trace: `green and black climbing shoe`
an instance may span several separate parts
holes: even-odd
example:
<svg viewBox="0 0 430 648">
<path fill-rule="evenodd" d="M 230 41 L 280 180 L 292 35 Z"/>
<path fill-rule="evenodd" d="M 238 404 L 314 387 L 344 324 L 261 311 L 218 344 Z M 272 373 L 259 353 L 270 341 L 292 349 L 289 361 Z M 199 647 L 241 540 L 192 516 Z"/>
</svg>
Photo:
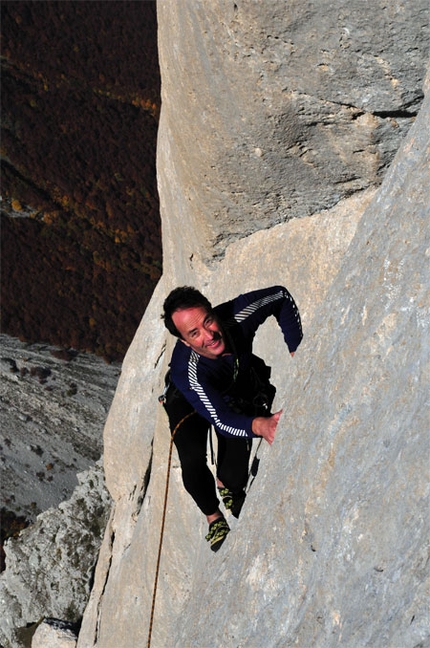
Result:
<svg viewBox="0 0 430 648">
<path fill-rule="evenodd" d="M 226 510 L 229 512 L 233 505 L 233 493 L 226 487 L 218 487 L 219 494 L 222 499 L 223 502 Z"/>
<path fill-rule="evenodd" d="M 239 518 L 240 513 L 244 503 L 246 496 L 246 495 L 245 491 L 240 491 L 242 492 L 232 494 L 233 499 L 231 509 L 230 507 L 231 512 L 234 517 Z"/>
<path fill-rule="evenodd" d="M 206 540 L 210 543 L 210 547 L 212 551 L 216 552 L 221 546 L 230 530 L 230 528 L 227 522 L 224 517 L 220 517 L 214 521 L 209 525 L 209 531 L 206 536 Z"/>
</svg>

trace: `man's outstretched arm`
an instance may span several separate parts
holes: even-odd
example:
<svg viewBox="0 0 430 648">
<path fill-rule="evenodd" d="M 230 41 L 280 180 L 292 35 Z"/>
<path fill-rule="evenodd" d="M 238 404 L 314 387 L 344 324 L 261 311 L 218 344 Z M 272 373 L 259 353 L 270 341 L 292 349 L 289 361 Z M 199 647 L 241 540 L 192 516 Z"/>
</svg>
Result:
<svg viewBox="0 0 430 648">
<path fill-rule="evenodd" d="M 269 316 L 274 315 L 283 333 L 285 341 L 291 354 L 295 352 L 302 339 L 303 335 L 299 311 L 292 296 L 285 287 L 279 285 L 254 291 L 240 295 L 232 302 L 235 310 L 234 317 L 235 321 L 240 324 L 246 336 L 253 336 L 261 324 L 263 324 Z"/>
</svg>

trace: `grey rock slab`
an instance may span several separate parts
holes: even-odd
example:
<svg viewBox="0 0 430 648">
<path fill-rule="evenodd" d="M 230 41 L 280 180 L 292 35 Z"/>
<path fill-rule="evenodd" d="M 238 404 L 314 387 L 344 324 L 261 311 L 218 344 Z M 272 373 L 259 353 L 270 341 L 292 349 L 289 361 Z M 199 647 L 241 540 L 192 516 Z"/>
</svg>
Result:
<svg viewBox="0 0 430 648">
<path fill-rule="evenodd" d="M 197 255 L 213 266 L 231 242 L 263 228 L 331 208 L 342 199 L 371 186 L 379 184 L 400 143 L 415 118 L 423 97 L 422 85 L 428 53 L 428 3 L 424 0 L 391 4 L 379 0 L 370 7 L 366 2 L 353 3 L 343 0 L 328 3 L 298 0 L 287 4 L 276 0 L 229 3 L 219 0 L 209 3 L 182 1 L 172 3 L 162 0 L 158 5 L 159 46 L 162 81 L 162 106 L 157 153 L 162 217 L 165 270 Z"/>
<path fill-rule="evenodd" d="M 90 469 L 78 475 L 79 484 L 74 490 L 71 498 L 61 503 L 58 508 L 52 508 L 40 514 L 34 524 L 21 531 L 18 537 L 9 539 L 5 544 L 6 560 L 6 570 L 0 575 L 0 642 L 6 648 L 21 648 L 20 634 L 25 627 L 35 623 L 45 616 L 72 622 L 79 621 L 87 604 L 92 582 L 95 565 L 111 509 L 111 500 L 105 486 L 102 462 L 100 461 Z"/>
<path fill-rule="evenodd" d="M 365 212 L 336 277 L 305 333 L 305 340 L 295 357 L 299 368 L 294 381 L 282 383 L 290 405 L 272 449 L 265 451 L 259 485 L 245 505 L 240 531 L 217 563 L 208 565 L 187 605 L 176 642 L 199 646 L 210 638 L 211 645 L 396 646 L 427 645 L 430 640 L 430 626 L 426 601 L 429 585 L 427 546 L 429 531 L 429 432 L 428 391 L 429 359 L 428 266 L 429 248 L 429 102 L 428 98 L 381 188 Z M 211 616 L 202 614 L 205 604 L 211 607 Z M 221 623 L 228 611 L 229 623 Z"/>
<path fill-rule="evenodd" d="M 0 442 L 0 456 L 2 481 L 1 506 L 33 522 L 39 513 L 58 504 L 69 497 L 78 483 L 76 473 L 89 468 L 103 453 L 103 428 L 120 373 L 119 362 L 109 365 L 100 358 L 89 354 L 69 352 L 70 361 L 59 358 L 66 353 L 48 344 L 28 344 L 6 335 L 0 335 L 0 417 L 1 421 Z"/>
</svg>

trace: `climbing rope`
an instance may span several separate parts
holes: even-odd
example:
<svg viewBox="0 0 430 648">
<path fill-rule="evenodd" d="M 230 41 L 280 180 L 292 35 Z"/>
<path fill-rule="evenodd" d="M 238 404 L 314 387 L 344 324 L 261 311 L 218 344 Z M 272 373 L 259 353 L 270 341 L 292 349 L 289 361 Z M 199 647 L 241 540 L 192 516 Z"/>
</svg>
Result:
<svg viewBox="0 0 430 648">
<path fill-rule="evenodd" d="M 169 487 L 169 483 L 172 455 L 174 438 L 179 428 L 186 419 L 197 412 L 193 411 L 182 418 L 175 427 L 171 435 L 167 469 L 164 502 L 160 535 L 157 561 L 153 591 L 151 611 L 149 626 L 147 645 L 147 648 L 150 648 L 154 616 L 156 595 L 157 591 L 159 572 L 164 531 Z"/>
<path fill-rule="evenodd" d="M 148 634 L 147 648 L 150 648 L 151 642 L 155 608 L 155 603 L 158 583 L 161 554 L 164 532 L 169 488 L 169 484 L 171 464 L 174 440 L 175 435 L 182 424 L 191 416 L 197 412 L 194 409 L 181 419 L 175 427 L 171 435 L 168 459 L 166 480 L 164 500 L 158 552 L 153 591 L 151 610 Z M 250 473 L 251 480 L 246 489 L 246 492 L 248 492 L 254 480 L 258 470 L 259 459 L 257 455 L 262 439 L 260 439 L 257 449 L 255 453 Z"/>
</svg>

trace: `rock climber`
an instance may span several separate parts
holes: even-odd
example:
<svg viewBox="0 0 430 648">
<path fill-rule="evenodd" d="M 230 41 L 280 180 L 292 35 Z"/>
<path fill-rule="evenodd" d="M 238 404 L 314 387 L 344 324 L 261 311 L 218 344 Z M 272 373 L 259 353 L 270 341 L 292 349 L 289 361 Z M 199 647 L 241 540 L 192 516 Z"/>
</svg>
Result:
<svg viewBox="0 0 430 648">
<path fill-rule="evenodd" d="M 213 552 L 219 549 L 231 528 L 220 509 L 219 494 L 226 509 L 238 518 L 246 496 L 245 489 L 248 479 L 252 439 L 261 437 L 272 445 L 282 410 L 270 413 L 276 389 L 270 383 L 270 368 L 252 352 L 253 339 L 258 328 L 271 314 L 275 317 L 283 333 L 289 352 L 293 356 L 302 338 L 301 320 L 295 301 L 286 288 L 276 286 L 243 294 L 214 308 L 206 297 L 193 287 L 184 286 L 174 289 L 165 300 L 162 317 L 169 332 L 178 338 L 172 355 L 164 393 L 161 399 L 168 414 L 170 427 L 179 456 L 184 486 L 206 518 L 210 528 L 206 537 Z M 212 424 L 217 438 L 217 458 L 216 483 L 207 462 L 207 446 L 208 432 Z"/>
</svg>

